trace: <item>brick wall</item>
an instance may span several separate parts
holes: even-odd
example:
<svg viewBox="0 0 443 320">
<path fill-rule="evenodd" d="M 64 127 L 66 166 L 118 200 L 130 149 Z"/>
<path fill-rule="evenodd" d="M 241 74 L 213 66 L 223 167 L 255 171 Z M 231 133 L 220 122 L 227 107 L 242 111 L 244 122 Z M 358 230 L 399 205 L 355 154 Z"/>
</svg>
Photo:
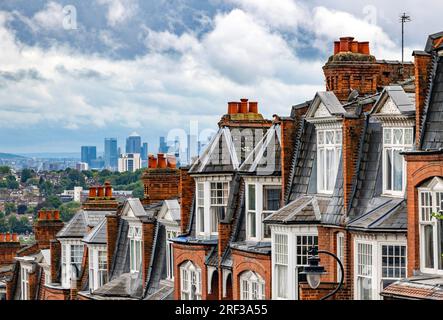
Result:
<svg viewBox="0 0 443 320">
<path fill-rule="evenodd" d="M 117 239 L 119 222 L 119 217 L 116 215 L 108 215 L 106 216 L 107 222 L 107 228 L 106 232 L 107 236 L 107 268 L 108 274 L 110 274 L 112 265 L 113 263 L 114 251 L 115 253 Z"/>
<path fill-rule="evenodd" d="M 407 188 L 408 224 L 407 242 L 408 252 L 408 274 L 412 275 L 414 270 L 419 270 L 420 266 L 419 237 L 419 201 L 417 188 L 427 180 L 436 176 L 443 177 L 443 154 L 438 154 L 422 155 L 419 154 L 415 155 L 406 155 L 405 158 L 407 162 Z"/>
<path fill-rule="evenodd" d="M 190 221 L 191 213 L 191 209 L 195 191 L 195 180 L 188 174 L 189 168 L 181 168 L 180 171 L 180 178 L 179 191 L 180 199 L 181 219 L 180 223 L 181 227 L 181 232 L 182 234 L 186 233 Z"/>
<path fill-rule="evenodd" d="M 232 284 L 233 296 L 233 300 L 240 300 L 241 295 L 240 288 L 240 277 L 244 272 L 248 271 L 252 271 L 260 275 L 265 281 L 265 299 L 268 300 L 272 299 L 272 293 L 271 256 L 269 255 L 256 254 L 237 250 L 233 250 L 232 254 L 233 264 L 232 278 L 233 286 Z"/>
<path fill-rule="evenodd" d="M 38 218 L 34 225 L 35 239 L 37 243 L 40 250 L 49 249 L 50 245 L 50 241 L 56 238 L 57 233 L 63 228 L 64 224 L 60 218 L 60 211 L 41 210 L 38 214 Z"/>
<path fill-rule="evenodd" d="M 150 168 L 145 171 L 142 177 L 143 185 L 144 183 L 145 196 L 143 200 L 143 204 L 147 205 L 161 201 L 180 197 L 179 196 L 180 170 L 174 168 Z"/>
<path fill-rule="evenodd" d="M 155 222 L 144 222 L 142 226 L 142 230 L 143 248 L 142 265 L 143 287 L 146 285 L 147 275 L 149 271 L 152 254 L 154 237 L 155 233 Z"/>
<path fill-rule="evenodd" d="M 50 300 L 59 301 L 70 300 L 70 289 L 58 289 L 52 288 L 45 286 L 42 291 L 42 300 Z"/>
<path fill-rule="evenodd" d="M 427 95 L 429 83 L 429 76 L 431 65 L 432 56 L 426 53 L 422 53 L 414 52 L 415 66 L 415 85 L 416 113 L 416 144 L 418 148 L 420 145 L 420 137 L 421 125 L 423 118 L 423 112 L 425 104 L 425 100 Z"/>
<path fill-rule="evenodd" d="M 173 251 L 175 267 L 174 288 L 174 300 L 181 300 L 181 291 L 180 293 L 181 284 L 180 286 L 181 280 L 180 267 L 184 262 L 190 261 L 197 267 L 201 269 L 202 279 L 201 277 L 202 285 L 202 300 L 208 300 L 207 269 L 205 263 L 206 256 L 212 248 L 211 246 L 197 245 L 189 245 L 173 243 Z"/>
<path fill-rule="evenodd" d="M 50 243 L 50 248 L 51 264 L 50 268 L 51 274 L 51 281 L 52 283 L 56 283 L 59 281 L 58 276 L 59 269 L 61 264 L 61 244 L 59 241 L 55 240 L 51 240 Z"/>
<path fill-rule="evenodd" d="M 17 252 L 20 250 L 21 246 L 20 247 L 20 243 L 16 238 L 13 242 L 12 236 L 9 234 L 1 234 L 0 237 L 0 265 L 11 264 L 15 262 L 14 257 L 17 256 Z"/>
<path fill-rule="evenodd" d="M 357 118 L 346 118 L 346 116 L 343 120 L 343 143 L 342 147 L 343 163 L 343 173 L 344 185 L 343 185 L 345 213 L 347 213 L 348 208 L 353 188 L 353 184 L 356 173 L 356 168 L 359 156 L 360 142 L 362 133 L 364 126 L 364 121 L 363 117 Z"/>
</svg>

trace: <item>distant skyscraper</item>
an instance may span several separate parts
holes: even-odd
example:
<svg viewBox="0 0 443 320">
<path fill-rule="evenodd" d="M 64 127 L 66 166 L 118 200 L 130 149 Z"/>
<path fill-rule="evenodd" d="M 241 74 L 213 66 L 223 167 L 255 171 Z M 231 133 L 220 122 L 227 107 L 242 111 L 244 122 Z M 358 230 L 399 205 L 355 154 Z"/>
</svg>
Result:
<svg viewBox="0 0 443 320">
<path fill-rule="evenodd" d="M 168 146 L 166 140 L 166 138 L 164 137 L 160 137 L 159 152 L 160 153 L 166 153 L 164 154 L 168 153 Z"/>
<path fill-rule="evenodd" d="M 143 161 L 148 160 L 148 143 L 144 142 L 141 149 L 141 158 Z"/>
<path fill-rule="evenodd" d="M 118 157 L 119 157 L 117 145 L 117 139 L 113 138 L 106 138 L 105 141 L 105 149 L 104 156 L 105 164 L 105 168 L 112 170 L 116 170 L 118 166 Z"/>
<path fill-rule="evenodd" d="M 140 154 L 122 154 L 119 159 L 118 162 L 118 171 L 121 172 L 134 172 L 139 169 L 141 169 L 141 161 Z"/>
<path fill-rule="evenodd" d="M 126 143 L 126 153 L 131 154 L 131 153 L 134 154 L 134 153 L 141 154 L 141 138 L 138 134 L 134 132 L 132 135 L 127 138 Z"/>
<path fill-rule="evenodd" d="M 81 162 L 86 163 L 91 167 L 92 161 L 97 159 L 97 148 L 94 146 L 82 146 L 81 149 Z"/>
</svg>

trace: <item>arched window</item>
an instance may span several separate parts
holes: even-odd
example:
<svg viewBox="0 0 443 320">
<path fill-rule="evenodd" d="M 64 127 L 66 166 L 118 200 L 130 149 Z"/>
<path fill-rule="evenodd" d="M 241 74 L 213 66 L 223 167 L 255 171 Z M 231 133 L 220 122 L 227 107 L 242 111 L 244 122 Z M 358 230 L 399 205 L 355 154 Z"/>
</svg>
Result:
<svg viewBox="0 0 443 320">
<path fill-rule="evenodd" d="M 201 276 L 201 269 L 196 267 L 191 261 L 187 261 L 180 267 L 181 279 L 181 300 L 201 300 L 202 285 Z"/>
<path fill-rule="evenodd" d="M 250 271 L 245 271 L 247 272 L 242 273 L 240 277 L 241 300 L 265 300 L 265 282 L 263 278 L 258 274 L 254 272 Z"/>
<path fill-rule="evenodd" d="M 439 177 L 435 177 L 435 178 L 422 185 L 418 190 L 419 202 L 420 241 L 420 258 L 422 271 L 430 273 L 443 273 L 443 220 L 439 217 L 437 217 L 443 213 L 443 179 Z"/>
</svg>

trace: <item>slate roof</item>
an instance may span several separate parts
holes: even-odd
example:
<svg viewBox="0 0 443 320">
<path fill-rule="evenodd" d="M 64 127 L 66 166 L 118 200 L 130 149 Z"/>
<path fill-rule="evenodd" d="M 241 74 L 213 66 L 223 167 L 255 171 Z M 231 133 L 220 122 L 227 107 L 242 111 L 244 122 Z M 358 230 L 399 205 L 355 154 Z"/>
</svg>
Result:
<svg viewBox="0 0 443 320">
<path fill-rule="evenodd" d="M 381 293 L 382 296 L 400 299 L 423 300 L 443 300 L 443 277 L 434 275 L 420 275 L 398 281 L 386 287 Z"/>
<path fill-rule="evenodd" d="M 116 248 L 113 254 L 113 261 L 110 272 L 109 277 L 112 280 L 117 278 L 121 275 L 130 271 L 129 262 L 129 240 L 128 238 L 129 224 L 125 219 L 120 219 L 118 234 L 116 242 Z"/>
<path fill-rule="evenodd" d="M 103 218 L 99 224 L 87 235 L 83 238 L 83 242 L 87 243 L 88 244 L 103 244 L 103 245 L 107 244 L 107 219 Z"/>
<path fill-rule="evenodd" d="M 238 169 L 237 165 L 240 166 L 266 133 L 269 128 L 251 128 L 246 126 L 244 127 L 228 127 L 220 128 L 215 136 L 204 152 L 195 162 L 191 167 L 189 171 L 190 174 L 232 173 L 233 171 Z M 228 135 L 224 134 L 226 129 L 229 133 Z M 233 148 L 231 156 L 230 146 Z M 225 140 L 230 136 L 230 141 Z M 204 159 L 209 158 L 207 162 Z"/>
<path fill-rule="evenodd" d="M 113 297 L 136 298 L 141 298 L 143 293 L 141 273 L 133 274 L 129 273 L 125 273 L 107 283 L 98 289 L 94 291 L 94 295 L 106 297 Z"/>
<path fill-rule="evenodd" d="M 409 115 L 415 115 L 415 95 L 407 94 L 404 90 L 402 86 L 396 85 L 392 85 L 394 86 L 389 86 L 385 87 L 383 92 L 380 96 L 374 108 L 377 108 L 378 104 L 384 102 L 384 94 L 387 94 L 392 100 L 402 114 Z"/>
<path fill-rule="evenodd" d="M 322 198 L 315 196 L 310 196 L 306 195 L 298 198 L 289 204 L 267 217 L 264 221 L 265 223 L 280 224 L 315 224 L 320 223 L 321 218 L 321 214 L 326 211 L 326 209 L 330 200 L 329 198 Z"/>
<path fill-rule="evenodd" d="M 289 187 L 289 194 L 287 204 L 301 196 L 309 193 L 314 195 L 316 192 L 316 158 L 317 152 L 316 143 L 317 143 L 314 125 L 303 119 L 300 121 L 302 121 L 296 141 L 297 141 L 296 149 L 292 163 L 291 174 L 291 184 Z"/>
<path fill-rule="evenodd" d="M 374 199 L 373 204 L 374 209 L 363 215 L 356 218 L 348 224 L 348 229 L 363 230 L 374 232 L 379 231 L 383 232 L 386 231 L 398 231 L 405 232 L 407 229 L 407 205 L 405 199 L 393 198 L 386 198 L 381 197 Z"/>
<path fill-rule="evenodd" d="M 339 165 L 338 172 L 334 189 L 333 194 L 330 200 L 326 210 L 321 213 L 323 213 L 321 219 L 322 224 L 329 225 L 343 225 L 344 221 L 344 199 L 343 194 L 344 196 L 343 182 L 344 184 L 343 177 L 343 158 L 341 157 Z"/>
<path fill-rule="evenodd" d="M 427 43 L 425 49 L 425 50 L 427 53 L 431 53 L 432 52 L 434 48 L 434 44 L 433 42 L 438 39 L 442 37 L 443 37 L 443 32 L 440 32 L 433 34 L 428 37 Z M 437 48 L 435 49 L 438 49 L 443 48 L 443 43 Z"/>
<path fill-rule="evenodd" d="M 434 52 L 434 58 L 433 75 L 431 75 L 432 82 L 428 98 L 428 102 L 424 112 L 424 118 L 421 150 L 436 150 L 443 149 L 443 56 L 438 57 Z"/>
<path fill-rule="evenodd" d="M 346 113 L 346 111 L 343 107 L 342 105 L 333 91 L 328 91 L 324 92 L 317 92 L 316 96 L 318 96 L 327 109 L 331 115 L 341 115 Z"/>
<path fill-rule="evenodd" d="M 94 211 L 80 210 L 60 231 L 57 235 L 57 238 L 82 238 L 87 235 L 90 229 L 98 225 L 105 216 L 114 212 L 110 211 Z"/>
</svg>

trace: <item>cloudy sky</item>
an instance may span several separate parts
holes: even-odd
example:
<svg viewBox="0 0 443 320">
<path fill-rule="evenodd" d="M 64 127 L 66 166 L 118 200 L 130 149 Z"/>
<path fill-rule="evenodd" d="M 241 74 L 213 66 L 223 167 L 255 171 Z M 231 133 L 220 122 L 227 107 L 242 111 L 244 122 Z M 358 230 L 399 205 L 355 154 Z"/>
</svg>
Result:
<svg viewBox="0 0 443 320">
<path fill-rule="evenodd" d="M 420 1 L 302 0 L 71 0 L 1 0 L 0 5 L 0 152 L 22 153 L 41 152 L 77 152 L 81 145 L 96 145 L 103 150 L 103 137 L 117 137 L 121 146 L 126 136 L 137 130 L 150 145 L 150 152 L 156 152 L 158 137 L 178 128 L 188 129 L 190 121 L 199 121 L 199 129 L 215 128 L 218 119 L 226 110 L 226 102 L 244 97 L 259 101 L 260 111 L 268 117 L 275 113 L 285 115 L 290 112 L 290 106 L 312 98 L 315 92 L 324 88 L 321 66 L 332 52 L 332 42 L 342 36 L 352 36 L 361 41 L 370 41 L 372 53 L 381 59 L 399 59 L 401 55 L 399 14 L 406 10 L 414 20 L 407 25 L 406 45 L 408 59 L 413 49 L 423 49 L 428 34 L 441 31 L 441 0 L 428 0 L 425 7 Z"/>
</svg>

